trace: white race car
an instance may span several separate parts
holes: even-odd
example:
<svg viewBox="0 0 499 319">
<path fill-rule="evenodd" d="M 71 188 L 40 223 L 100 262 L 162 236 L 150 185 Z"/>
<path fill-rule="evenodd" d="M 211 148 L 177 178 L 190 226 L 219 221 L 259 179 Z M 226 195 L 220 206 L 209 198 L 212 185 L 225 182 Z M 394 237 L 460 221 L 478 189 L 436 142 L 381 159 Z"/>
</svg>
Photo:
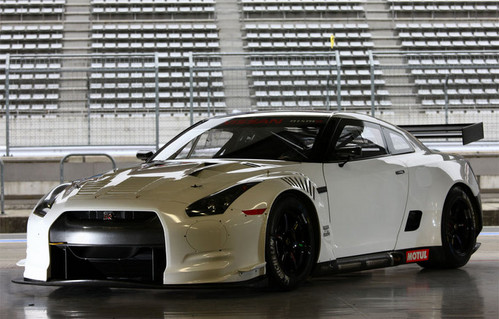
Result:
<svg viewBox="0 0 499 319">
<path fill-rule="evenodd" d="M 267 277 L 270 286 L 280 289 L 292 289 L 312 275 L 377 268 L 412 263 L 431 268 L 454 268 L 464 266 L 478 246 L 476 239 L 483 226 L 479 187 L 469 162 L 458 156 L 431 151 L 406 130 L 365 115 L 323 112 L 277 112 L 240 114 L 201 121 L 178 135 L 157 152 L 140 152 L 137 156 L 145 162 L 133 168 L 119 169 L 95 177 L 57 186 L 40 201 L 29 218 L 24 278 L 16 282 L 47 285 L 84 284 L 104 284 L 110 286 L 168 286 L 217 283 L 239 283 Z M 465 126 L 409 127 L 419 137 L 456 137 L 456 133 L 468 142 L 483 138 L 483 127 L 479 124 Z"/>
</svg>

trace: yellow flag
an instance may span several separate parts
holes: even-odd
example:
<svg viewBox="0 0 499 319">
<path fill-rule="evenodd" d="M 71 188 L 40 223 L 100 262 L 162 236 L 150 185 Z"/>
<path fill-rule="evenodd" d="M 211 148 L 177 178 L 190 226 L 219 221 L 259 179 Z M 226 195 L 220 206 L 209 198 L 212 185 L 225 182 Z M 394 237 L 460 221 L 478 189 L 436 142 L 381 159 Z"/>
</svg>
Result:
<svg viewBox="0 0 499 319">
<path fill-rule="evenodd" d="M 330 36 L 331 48 L 333 48 L 334 47 L 335 39 L 334 35 L 332 35 Z"/>
</svg>

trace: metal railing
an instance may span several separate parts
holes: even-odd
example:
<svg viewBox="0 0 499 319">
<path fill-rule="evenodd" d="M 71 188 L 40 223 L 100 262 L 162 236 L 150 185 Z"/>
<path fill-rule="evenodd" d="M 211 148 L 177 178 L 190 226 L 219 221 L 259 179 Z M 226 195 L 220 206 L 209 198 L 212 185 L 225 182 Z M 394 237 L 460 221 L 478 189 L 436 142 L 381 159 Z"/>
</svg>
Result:
<svg viewBox="0 0 499 319">
<path fill-rule="evenodd" d="M 485 122 L 485 140 L 499 141 L 499 51 L 447 51 L 383 52 L 367 50 L 363 51 L 234 53 L 193 53 L 176 58 L 161 54 L 39 55 L 0 55 L 0 97 L 0 148 L 5 140 L 5 154 L 10 155 L 12 148 L 70 146 L 145 146 L 157 148 L 191 123 L 214 114 L 262 110 L 321 110 L 362 112 L 399 124 L 447 123 L 481 121 Z"/>
<path fill-rule="evenodd" d="M 111 162 L 113 166 L 113 170 L 114 169 L 118 168 L 114 159 L 111 155 L 103 153 L 73 153 L 65 156 L 60 160 L 60 184 L 64 183 L 64 164 L 67 159 L 71 157 L 80 156 L 84 157 L 89 156 L 96 156 L 107 157 Z"/>
</svg>

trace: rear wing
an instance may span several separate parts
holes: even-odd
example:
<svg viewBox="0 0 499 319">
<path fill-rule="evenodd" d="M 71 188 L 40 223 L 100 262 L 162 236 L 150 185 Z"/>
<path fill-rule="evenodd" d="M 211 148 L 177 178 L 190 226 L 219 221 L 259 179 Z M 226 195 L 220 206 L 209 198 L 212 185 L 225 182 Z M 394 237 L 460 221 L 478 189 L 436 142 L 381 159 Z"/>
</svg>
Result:
<svg viewBox="0 0 499 319">
<path fill-rule="evenodd" d="M 442 138 L 461 138 L 464 146 L 465 145 L 484 138 L 483 123 L 468 124 L 447 124 L 425 125 L 400 125 L 399 127 L 406 130 L 417 138 L 419 139 Z"/>
</svg>

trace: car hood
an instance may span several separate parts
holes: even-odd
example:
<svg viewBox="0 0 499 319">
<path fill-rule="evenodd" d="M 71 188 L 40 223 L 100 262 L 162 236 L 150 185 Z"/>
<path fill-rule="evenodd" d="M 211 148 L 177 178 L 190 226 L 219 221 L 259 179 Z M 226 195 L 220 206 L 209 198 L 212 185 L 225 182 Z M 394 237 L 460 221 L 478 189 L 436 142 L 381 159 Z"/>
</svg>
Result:
<svg viewBox="0 0 499 319">
<path fill-rule="evenodd" d="M 135 198 L 174 201 L 178 202 L 189 203 L 235 184 L 258 180 L 287 169 L 293 163 L 277 161 L 240 161 L 210 160 L 208 161 L 171 161 L 145 164 L 132 168 L 120 169 L 86 181 L 79 183 L 77 192 L 72 196 L 76 199 L 91 198 L 99 199 L 112 198 L 122 198 L 131 199 Z"/>
</svg>

